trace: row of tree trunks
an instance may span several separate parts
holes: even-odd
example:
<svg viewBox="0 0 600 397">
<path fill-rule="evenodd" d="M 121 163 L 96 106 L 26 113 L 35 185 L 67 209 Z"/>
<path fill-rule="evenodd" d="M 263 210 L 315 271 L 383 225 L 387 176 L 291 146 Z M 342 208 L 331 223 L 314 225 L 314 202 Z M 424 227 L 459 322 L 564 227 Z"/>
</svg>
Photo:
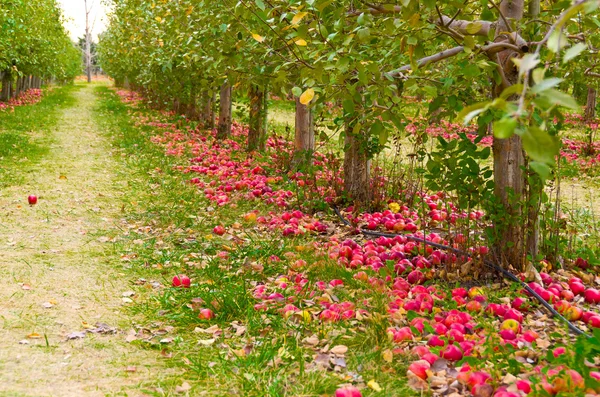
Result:
<svg viewBox="0 0 600 397">
<path fill-rule="evenodd" d="M 37 89 L 41 88 L 42 83 L 41 79 L 35 76 L 27 76 L 19 77 L 15 80 L 11 77 L 10 73 L 7 72 L 2 74 L 1 83 L 2 81 L 2 88 L 0 92 L 0 101 L 5 102 L 12 98 L 16 98 L 24 92 L 32 88 L 36 88 Z"/>
</svg>

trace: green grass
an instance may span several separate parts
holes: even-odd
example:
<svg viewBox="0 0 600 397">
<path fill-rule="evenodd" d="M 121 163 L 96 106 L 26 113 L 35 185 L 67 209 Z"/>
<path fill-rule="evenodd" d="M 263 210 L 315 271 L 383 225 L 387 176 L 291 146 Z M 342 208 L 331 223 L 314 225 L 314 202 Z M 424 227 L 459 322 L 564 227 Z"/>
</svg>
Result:
<svg viewBox="0 0 600 397">
<path fill-rule="evenodd" d="M 130 226 L 119 234 L 113 249 L 127 257 L 122 266 L 137 277 L 161 282 L 165 287 L 157 290 L 134 286 L 140 297 L 131 308 L 132 315 L 150 329 L 171 326 L 176 328 L 174 341 L 167 345 L 159 343 L 161 336 L 145 341 L 135 341 L 142 349 L 165 350 L 173 356 L 168 363 L 181 370 L 181 375 L 168 380 L 159 386 L 170 396 L 175 387 L 188 380 L 193 387 L 192 394 L 203 391 L 212 396 L 233 395 L 256 396 L 309 396 L 332 395 L 338 385 L 347 382 L 340 376 L 350 373 L 362 376 L 365 382 L 375 378 L 385 390 L 379 393 L 366 389 L 364 396 L 402 396 L 414 394 L 405 386 L 406 361 L 400 358 L 389 364 L 383 360 L 380 349 L 391 348 L 383 318 L 377 318 L 363 325 L 323 324 L 319 321 L 295 321 L 286 319 L 278 313 L 254 310 L 253 286 L 287 273 L 293 259 L 287 260 L 286 253 L 291 253 L 311 264 L 305 273 L 310 281 L 341 278 L 350 288 L 338 291 L 339 300 L 350 299 L 357 282 L 348 271 L 308 250 L 298 249 L 314 241 L 314 237 L 286 239 L 252 230 L 252 225 L 244 223 L 241 215 L 253 209 L 269 211 L 263 204 L 238 202 L 236 206 L 218 207 L 207 201 L 197 188 L 184 182 L 188 177 L 173 169 L 174 165 L 186 164 L 186 156 L 178 157 L 165 156 L 163 150 L 148 140 L 154 133 L 150 127 L 133 127 L 128 108 L 107 88 L 99 87 L 95 90 L 100 97 L 97 120 L 111 137 L 120 157 L 126 162 L 126 172 L 119 177 L 127 182 L 129 194 L 123 206 Z M 301 341 L 314 334 L 327 345 L 348 345 L 347 368 L 339 372 L 318 370 L 313 367 L 316 350 Z M 237 244 L 212 235 L 212 228 L 219 223 L 231 228 L 235 222 L 243 223 L 243 243 Z M 193 299 L 205 301 L 201 306 L 213 309 L 217 316 L 211 322 L 198 319 L 197 312 L 188 307 Z M 171 278 L 178 273 L 191 275 L 194 284 L 188 289 L 170 288 Z M 214 341 L 201 343 L 215 336 L 195 331 L 196 328 L 207 328 L 216 324 L 223 332 Z M 264 264 L 264 271 L 253 271 L 248 265 L 253 262 Z M 374 307 L 383 305 L 384 298 L 372 293 Z M 230 253 L 228 259 L 220 259 L 215 255 L 224 249 Z M 245 333 L 236 336 L 233 324 L 245 327 Z M 281 262 L 269 261 L 271 254 L 282 258 Z M 147 394 L 158 395 L 154 390 L 144 390 Z"/>
<path fill-rule="evenodd" d="M 74 100 L 72 93 L 78 86 L 71 85 L 56 88 L 46 91 L 42 100 L 36 104 L 16 107 L 13 111 L 0 112 L 0 188 L 10 185 L 15 185 L 23 182 L 23 171 L 35 164 L 47 153 L 52 142 L 52 129 L 56 124 L 60 117 L 61 110 L 73 104 Z"/>
</svg>

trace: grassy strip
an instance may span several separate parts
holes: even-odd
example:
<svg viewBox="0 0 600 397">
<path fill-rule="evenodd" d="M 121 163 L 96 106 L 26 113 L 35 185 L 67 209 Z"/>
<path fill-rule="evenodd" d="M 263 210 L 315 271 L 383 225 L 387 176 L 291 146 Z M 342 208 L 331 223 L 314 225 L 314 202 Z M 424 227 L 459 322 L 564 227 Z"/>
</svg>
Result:
<svg viewBox="0 0 600 397">
<path fill-rule="evenodd" d="M 137 288 L 138 300 L 132 307 L 133 312 L 143 318 L 148 329 L 175 326 L 178 334 L 169 344 L 159 342 L 160 337 L 134 341 L 144 348 L 164 349 L 172 364 L 182 368 L 181 376 L 162 385 L 163 391 L 172 391 L 186 380 L 191 382 L 194 394 L 202 391 L 209 395 L 280 396 L 307 396 L 332 395 L 338 385 L 360 379 L 366 383 L 373 378 L 382 386 L 383 391 L 365 390 L 367 396 L 412 395 L 405 385 L 406 362 L 397 356 L 392 363 L 386 362 L 381 352 L 392 347 L 386 336 L 387 320 L 376 316 L 367 323 L 329 324 L 304 318 L 285 318 L 279 314 L 254 310 L 255 300 L 250 293 L 254 285 L 288 273 L 292 255 L 309 263 L 305 273 L 311 284 L 319 280 L 343 279 L 348 288 L 338 292 L 342 301 L 355 293 L 352 287 L 359 287 L 351 272 L 329 261 L 314 257 L 310 247 L 314 237 L 286 239 L 256 231 L 251 223 L 244 223 L 243 214 L 254 209 L 269 211 L 261 204 L 240 202 L 236 204 L 215 208 L 172 166 L 187 163 L 186 157 L 166 157 L 162 149 L 150 142 L 151 128 L 133 126 L 127 107 L 108 89 L 100 87 L 96 90 L 101 97 L 98 118 L 128 163 L 129 174 L 121 176 L 128 181 L 130 194 L 124 206 L 130 224 L 121 236 L 116 236 L 115 248 L 124 258 L 124 268 L 148 282 Z M 322 371 L 315 363 L 321 348 L 344 345 L 350 349 L 336 370 Z M 238 231 L 244 242 L 213 237 L 211 230 L 218 223 Z M 192 287 L 188 289 L 170 288 L 171 277 L 179 273 L 189 274 L 192 279 Z M 200 320 L 194 306 L 210 307 L 217 316 L 211 320 Z M 385 311 L 383 298 L 370 293 L 378 312 Z M 311 337 L 320 341 L 317 349 L 305 341 Z M 146 288 L 153 280 L 162 283 L 160 288 Z M 227 251 L 229 257 L 223 260 L 216 254 Z M 280 262 L 269 260 L 272 254 L 282 258 Z M 256 268 L 255 264 L 264 264 L 264 269 Z"/>
<path fill-rule="evenodd" d="M 80 88 L 74 85 L 53 88 L 46 92 L 42 100 L 37 104 L 15 107 L 13 111 L 0 112 L 0 188 L 23 183 L 26 175 L 23 171 L 35 164 L 47 153 L 52 142 L 52 129 L 60 118 L 61 110 L 73 104 L 75 100 L 73 96 L 73 91 Z"/>
</svg>

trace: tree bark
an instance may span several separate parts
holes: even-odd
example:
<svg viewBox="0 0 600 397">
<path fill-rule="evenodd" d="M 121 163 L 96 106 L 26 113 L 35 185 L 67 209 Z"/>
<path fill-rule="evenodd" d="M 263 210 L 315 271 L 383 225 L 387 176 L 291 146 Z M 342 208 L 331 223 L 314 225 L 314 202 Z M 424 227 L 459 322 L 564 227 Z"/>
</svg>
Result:
<svg viewBox="0 0 600 397">
<path fill-rule="evenodd" d="M 293 164 L 296 166 L 310 162 L 314 149 L 315 139 L 314 134 L 313 115 L 312 111 L 308 106 L 301 103 L 299 98 L 296 98 L 295 115 L 295 132 Z"/>
<path fill-rule="evenodd" d="M 265 125 L 264 121 L 265 111 L 265 105 L 264 101 L 265 95 L 263 88 L 257 85 L 251 85 L 249 92 L 250 103 L 249 118 L 249 129 L 247 146 L 247 150 L 250 152 L 256 150 L 261 151 L 265 149 L 266 139 Z"/>
<path fill-rule="evenodd" d="M 212 102 L 212 98 L 213 98 L 212 94 L 207 91 L 203 91 L 201 95 L 200 112 L 201 120 L 202 124 L 205 129 L 214 129 L 214 118 Z"/>
<path fill-rule="evenodd" d="M 2 90 L 0 94 L 0 101 L 5 102 L 6 102 L 10 99 L 11 95 L 10 90 L 11 84 L 11 80 L 10 73 L 5 72 L 2 77 Z"/>
<path fill-rule="evenodd" d="M 540 0 L 529 0 L 528 9 L 528 16 L 533 19 L 538 17 L 540 13 L 541 9 L 540 4 Z"/>
<path fill-rule="evenodd" d="M 355 206 L 362 208 L 368 208 L 371 202 L 370 185 L 370 162 L 368 158 L 365 142 L 361 131 L 354 133 L 354 123 L 346 119 L 345 130 L 344 165 L 343 164 L 344 176 L 344 190 L 348 197 L 353 201 Z"/>
<path fill-rule="evenodd" d="M 586 105 L 584 119 L 587 123 L 591 121 L 595 118 L 595 113 L 597 97 L 597 92 L 595 88 L 588 86 Z"/>
<path fill-rule="evenodd" d="M 493 147 L 495 195 L 502 207 L 502 212 L 496 216 L 495 223 L 496 234 L 493 249 L 493 253 L 503 266 L 511 265 L 520 271 L 524 268 L 526 256 L 526 241 L 521 200 L 523 200 L 525 185 L 525 176 L 522 169 L 525 163 L 521 138 L 516 134 L 507 139 L 494 139 Z M 518 71 L 511 59 L 520 55 L 511 48 L 498 53 L 501 68 L 508 83 L 512 85 L 518 81 Z M 499 6 L 501 12 L 508 22 L 522 19 L 524 11 L 524 0 L 503 0 Z M 504 18 L 500 17 L 497 23 L 496 41 L 510 39 L 504 32 L 511 32 L 514 28 L 506 25 Z M 496 87 L 496 96 L 502 91 L 502 87 Z"/>
<path fill-rule="evenodd" d="M 222 84 L 220 91 L 220 97 L 219 118 L 217 130 L 217 139 L 223 139 L 230 135 L 231 131 L 232 119 L 232 87 L 228 81 Z"/>
</svg>

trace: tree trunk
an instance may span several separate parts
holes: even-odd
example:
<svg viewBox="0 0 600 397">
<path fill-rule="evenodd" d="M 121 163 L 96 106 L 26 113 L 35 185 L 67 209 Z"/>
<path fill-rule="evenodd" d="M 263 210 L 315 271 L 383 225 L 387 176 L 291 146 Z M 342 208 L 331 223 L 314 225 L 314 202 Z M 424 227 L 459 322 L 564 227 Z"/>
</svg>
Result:
<svg viewBox="0 0 600 397">
<path fill-rule="evenodd" d="M 220 91 L 220 97 L 219 120 L 217 130 L 217 139 L 223 139 L 227 137 L 231 133 L 232 115 L 232 87 L 228 81 L 222 84 Z"/>
<path fill-rule="evenodd" d="M 345 136 L 344 159 L 343 169 L 344 171 L 344 190 L 349 199 L 353 201 L 356 206 L 363 208 L 368 208 L 371 202 L 370 185 L 370 164 L 362 131 L 354 132 L 354 123 L 350 120 L 346 120 L 345 127 Z"/>
<path fill-rule="evenodd" d="M 529 0 L 528 11 L 528 16 L 533 19 L 538 17 L 540 13 L 541 9 L 540 4 L 540 0 Z"/>
<path fill-rule="evenodd" d="M 497 259 L 505 267 L 511 265 L 517 269 L 523 270 L 526 256 L 526 241 L 522 207 L 520 201 L 523 200 L 525 188 L 525 176 L 522 168 L 525 164 L 521 138 L 517 134 L 507 139 L 494 139 L 493 147 L 495 194 L 502 209 L 501 216 L 496 216 L 494 227 L 496 231 L 493 252 Z M 520 55 L 513 50 L 509 49 L 498 54 L 500 64 L 507 81 L 511 84 L 515 84 L 518 79 L 518 71 L 511 59 Z M 524 0 L 503 0 L 499 7 L 505 18 L 509 21 L 522 19 L 524 10 Z M 496 41 L 502 41 L 511 40 L 501 32 L 513 31 L 512 27 L 507 27 L 503 18 L 499 18 L 496 34 Z M 502 91 L 502 87 L 496 87 L 496 96 Z"/>
<path fill-rule="evenodd" d="M 588 122 L 592 121 L 595 117 L 595 112 L 597 96 L 597 92 L 596 89 L 595 89 L 590 86 L 588 86 L 586 105 L 584 119 L 587 123 Z"/>
<path fill-rule="evenodd" d="M 296 97 L 295 118 L 295 141 L 293 164 L 296 166 L 303 164 L 309 163 L 314 149 L 315 140 L 314 133 L 313 117 L 312 110 L 307 106 L 300 103 L 300 99 Z"/>
<path fill-rule="evenodd" d="M 11 80 L 10 73 L 4 73 L 2 77 L 2 90 L 0 94 L 0 101 L 5 102 L 6 102 L 10 99 L 11 95 L 10 94 Z"/>
<path fill-rule="evenodd" d="M 264 116 L 265 114 L 265 93 L 261 86 L 255 85 L 251 85 L 249 92 L 250 103 L 249 118 L 249 129 L 247 146 L 247 150 L 251 152 L 252 151 L 257 150 L 261 151 L 265 149 L 266 139 Z"/>
<path fill-rule="evenodd" d="M 214 118 L 212 102 L 212 95 L 207 91 L 203 91 L 201 95 L 201 101 L 200 105 L 201 109 L 200 112 L 201 118 L 201 122 L 205 129 L 214 129 Z"/>
</svg>

